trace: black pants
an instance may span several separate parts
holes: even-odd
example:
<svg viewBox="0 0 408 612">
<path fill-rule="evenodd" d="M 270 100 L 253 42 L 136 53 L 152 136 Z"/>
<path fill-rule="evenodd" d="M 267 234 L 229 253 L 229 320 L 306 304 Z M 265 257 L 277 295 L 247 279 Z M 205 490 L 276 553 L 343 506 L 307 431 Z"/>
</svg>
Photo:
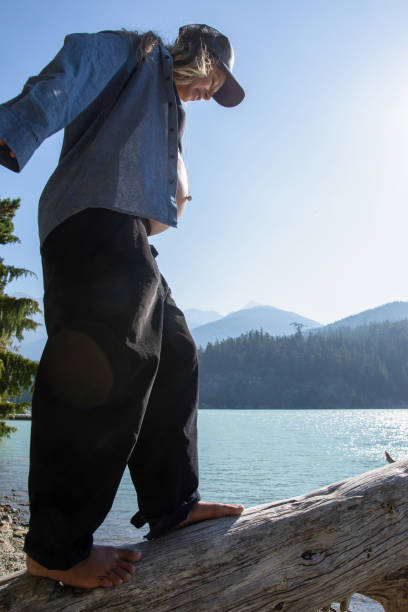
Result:
<svg viewBox="0 0 408 612">
<path fill-rule="evenodd" d="M 102 522 L 110 509 L 126 465 L 128 465 L 138 498 L 139 511 L 131 520 L 136 527 L 150 523 L 149 537 L 155 537 L 181 522 L 199 499 L 196 431 L 198 374 L 196 349 L 182 312 L 175 305 L 166 282 L 160 273 L 147 238 L 146 223 L 142 219 L 104 209 L 93 208 L 80 212 L 57 227 L 46 240 L 42 249 L 44 281 L 44 310 L 48 339 L 39 367 L 33 399 L 29 481 L 30 525 L 24 548 L 30 557 L 50 569 L 67 569 L 90 554 L 93 533 Z"/>
</svg>

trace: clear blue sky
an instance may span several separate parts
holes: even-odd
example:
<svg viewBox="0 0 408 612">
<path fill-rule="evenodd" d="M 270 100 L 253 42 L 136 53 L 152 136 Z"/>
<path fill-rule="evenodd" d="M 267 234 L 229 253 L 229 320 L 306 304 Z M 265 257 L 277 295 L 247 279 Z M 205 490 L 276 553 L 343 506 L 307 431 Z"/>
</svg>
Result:
<svg viewBox="0 0 408 612">
<path fill-rule="evenodd" d="M 145 2 L 126 0 L 38 0 L 20 0 L 0 6 L 1 102 L 18 94 L 27 78 L 36 73 L 56 54 L 66 33 L 126 28 L 142 31 L 153 28 L 167 40 L 175 38 L 179 26 L 188 23 L 208 23 L 230 36 L 236 55 L 235 73 L 248 93 L 245 101 L 235 109 L 223 109 L 213 101 L 188 104 L 184 148 L 193 199 L 178 227 L 152 240 L 160 254 L 158 262 L 181 308 L 216 309 L 223 315 L 253 300 L 300 313 L 324 323 L 393 300 L 408 300 L 407 255 L 408 189 L 408 3 L 404 0 L 278 0 L 210 0 L 200 3 L 189 0 Z M 1 249 L 8 263 L 29 267 L 38 274 L 38 279 L 15 283 L 13 289 L 37 296 L 42 295 L 41 272 L 37 232 L 37 204 L 42 188 L 56 164 L 63 134 L 54 135 L 42 145 L 20 175 L 0 167 L 0 196 L 23 198 L 15 227 L 23 245 Z"/>
</svg>

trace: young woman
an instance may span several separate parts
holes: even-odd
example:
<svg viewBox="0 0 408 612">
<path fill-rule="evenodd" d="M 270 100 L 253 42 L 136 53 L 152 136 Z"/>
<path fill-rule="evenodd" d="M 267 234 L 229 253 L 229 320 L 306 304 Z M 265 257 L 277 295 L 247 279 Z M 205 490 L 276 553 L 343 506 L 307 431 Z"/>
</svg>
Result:
<svg viewBox="0 0 408 612">
<path fill-rule="evenodd" d="M 196 423 L 198 399 L 197 351 L 182 314 L 155 262 L 156 251 L 148 242 L 148 236 L 176 226 L 189 197 L 187 176 L 181 155 L 181 142 L 185 117 L 181 101 L 214 99 L 223 106 L 236 106 L 245 94 L 232 75 L 233 51 L 228 38 L 206 25 L 183 26 L 175 43 L 167 48 L 153 32 L 108 31 L 67 36 L 60 52 L 38 76 L 29 79 L 20 95 L 0 106 L 0 163 L 18 173 L 44 139 L 62 128 L 66 130 L 59 164 L 44 189 L 39 203 L 39 225 L 44 281 L 44 311 L 48 340 L 40 362 L 33 398 L 29 480 L 30 526 L 25 545 L 28 572 L 85 588 L 117 586 L 134 574 L 139 552 L 94 544 L 92 535 L 109 510 L 127 464 L 137 493 L 139 510 L 130 521 L 137 527 L 150 524 L 149 538 L 155 538 L 170 529 L 205 519 L 242 513 L 241 505 L 200 502 L 198 476 Z"/>
</svg>

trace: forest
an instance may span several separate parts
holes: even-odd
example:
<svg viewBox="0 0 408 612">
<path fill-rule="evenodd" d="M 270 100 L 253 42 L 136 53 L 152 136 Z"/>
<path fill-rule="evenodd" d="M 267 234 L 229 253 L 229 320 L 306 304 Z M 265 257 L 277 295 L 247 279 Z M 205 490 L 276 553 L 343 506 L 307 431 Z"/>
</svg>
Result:
<svg viewBox="0 0 408 612">
<path fill-rule="evenodd" d="M 271 336 L 261 330 L 249 332 L 238 337 L 207 344 L 206 349 L 199 349 L 200 379 L 200 408 L 304 409 L 313 408 L 385 408 L 408 407 L 408 319 L 396 322 L 387 322 L 365 325 L 354 329 L 340 328 L 302 333 L 300 325 L 296 334 L 287 336 Z"/>
</svg>

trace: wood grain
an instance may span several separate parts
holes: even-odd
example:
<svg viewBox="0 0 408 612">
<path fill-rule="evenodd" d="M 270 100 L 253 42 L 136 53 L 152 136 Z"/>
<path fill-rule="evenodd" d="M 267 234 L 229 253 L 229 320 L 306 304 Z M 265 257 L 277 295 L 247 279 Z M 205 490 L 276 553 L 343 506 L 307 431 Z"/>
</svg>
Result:
<svg viewBox="0 0 408 612">
<path fill-rule="evenodd" d="M 408 608 L 408 460 L 403 460 L 302 496 L 248 509 L 241 516 L 203 522 L 171 533 L 153 542 L 144 542 L 139 547 L 143 555 L 136 574 L 128 583 L 117 588 L 82 591 L 60 586 L 53 581 L 21 575 L 7 579 L 0 587 L 0 610 L 17 612 L 56 611 L 70 612 L 124 610 L 150 612 L 187 611 L 248 612 L 255 611 L 312 612 L 329 609 L 332 602 L 342 602 L 342 610 L 346 610 L 352 593 L 360 592 L 381 602 L 387 612 L 406 612 Z"/>
</svg>

